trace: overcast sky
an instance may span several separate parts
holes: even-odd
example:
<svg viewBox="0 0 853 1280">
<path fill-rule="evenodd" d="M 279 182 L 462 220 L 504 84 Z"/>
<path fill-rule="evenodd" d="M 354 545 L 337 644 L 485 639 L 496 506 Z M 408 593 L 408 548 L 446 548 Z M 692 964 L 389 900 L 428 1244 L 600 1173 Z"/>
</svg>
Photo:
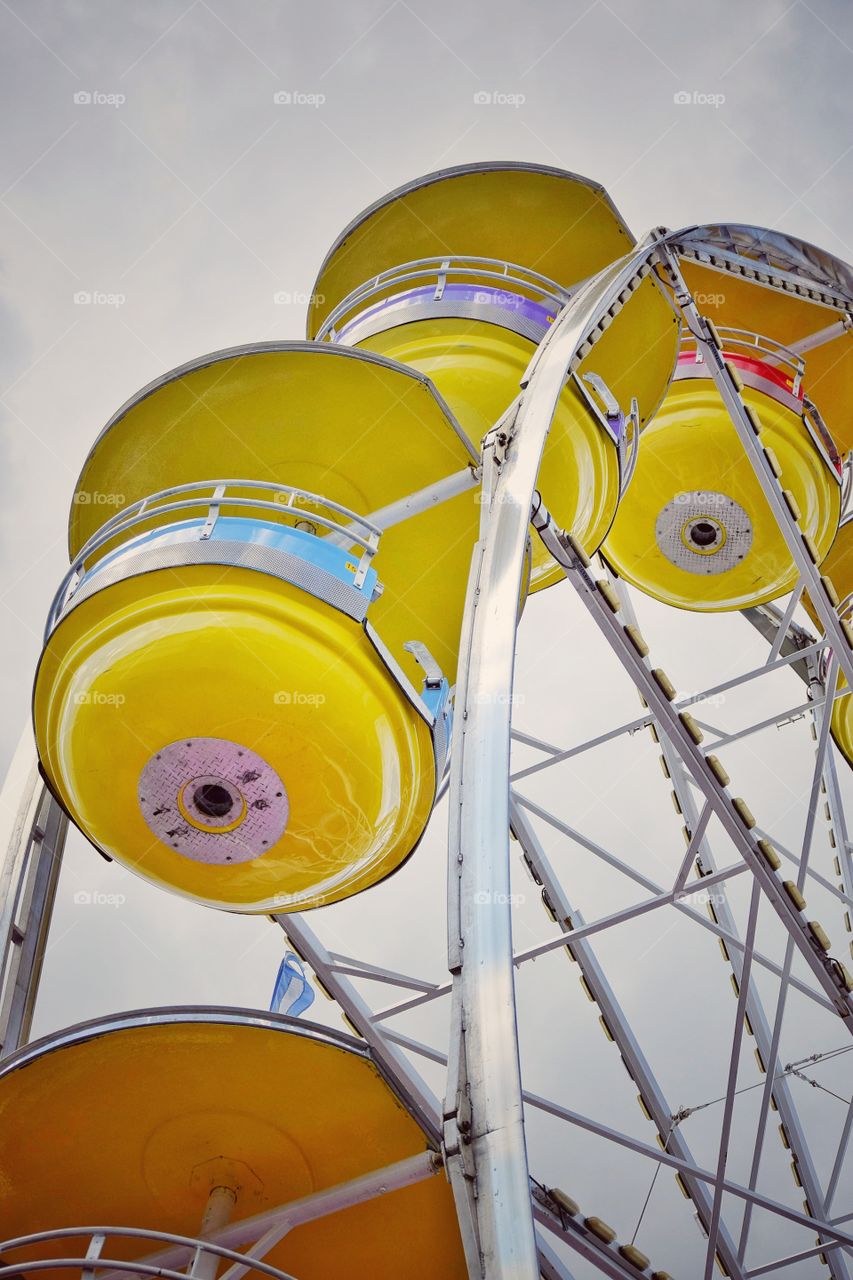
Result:
<svg viewBox="0 0 853 1280">
<path fill-rule="evenodd" d="M 2 634 L 0 764 L 6 765 L 25 721 L 45 612 L 66 565 L 65 530 L 74 481 L 93 438 L 115 409 L 148 380 L 199 354 L 238 343 L 303 336 L 305 298 L 330 241 L 358 211 L 401 183 L 442 166 L 494 159 L 533 161 L 570 169 L 603 182 L 633 230 L 726 220 L 778 227 L 853 260 L 850 178 L 853 10 L 845 0 L 725 0 L 713 6 L 636 0 L 519 4 L 507 0 L 262 3 L 258 0 L 149 0 L 144 5 L 87 0 L 0 0 L 1 90 L 6 124 L 0 154 L 2 444 L 0 498 Z M 195 909 L 106 864 L 76 835 L 69 842 L 36 1026 L 38 1033 L 116 1009 L 194 1001 L 266 1006 L 283 943 L 271 924 Z M 727 970 L 712 935 L 681 917 L 656 914 L 602 940 L 600 954 L 675 1107 L 703 1105 L 722 1094 L 734 1011 Z M 533 600 L 524 618 L 519 650 L 517 724 L 540 737 L 568 746 L 638 715 L 637 696 L 599 645 L 569 587 L 564 584 Z M 561 952 L 520 971 L 522 1052 L 527 1086 L 652 1142 L 628 1079 Z M 651 877 L 670 884 L 684 848 L 651 742 L 644 732 L 540 776 L 526 792 Z M 444 805 L 416 857 L 394 880 L 311 921 L 328 945 L 438 980 L 443 978 Z M 533 1169 L 632 1238 L 652 1178 L 651 1164 L 535 1115 L 528 1121 Z M 767 647 L 740 617 L 699 619 L 639 600 L 642 627 L 681 691 L 694 692 L 763 662 Z M 784 845 L 799 847 L 812 760 L 806 720 L 730 747 L 726 765 L 761 820 Z M 703 1242 L 667 1171 L 659 1177 L 637 1240 L 659 1267 L 695 1275 Z M 638 900 L 642 891 L 584 850 L 542 827 L 542 840 L 587 919 Z M 707 718 L 728 731 L 803 701 L 803 686 L 786 671 L 708 708 Z M 843 1028 L 795 992 L 784 1027 L 783 1063 L 845 1044 Z M 824 1178 L 831 1164 L 843 1103 L 794 1079 Z M 550 936 L 533 886 L 520 876 L 516 939 L 523 946 Z M 730 1174 L 745 1181 L 759 1089 L 739 1101 Z M 812 1238 L 757 1217 L 752 1266 Z M 783 1150 L 771 1132 L 761 1189 L 800 1207 Z M 697 1159 L 713 1165 L 721 1108 L 710 1107 L 684 1122 Z M 400 1019 L 400 1029 L 443 1042 L 447 1007 L 440 1002 L 427 1014 Z M 809 900 L 843 953 L 846 943 L 839 904 L 816 892 Z M 825 1086 L 850 1097 L 851 1075 L 844 1057 L 812 1070 Z M 761 916 L 761 946 L 778 959 L 783 943 L 773 921 Z M 825 825 L 815 837 L 814 865 L 832 877 Z M 120 898 L 118 905 L 81 905 L 73 895 L 96 890 Z M 853 1165 L 847 1164 L 837 1210 L 853 1209 Z M 747 1045 L 742 1066 L 744 1086 L 760 1081 Z M 321 996 L 310 1015 L 341 1025 Z M 743 921 L 745 876 L 730 895 Z M 795 1272 L 806 1280 L 825 1272 L 813 1261 Z M 731 862 L 732 850 L 716 836 L 719 861 Z M 762 972 L 761 986 L 772 1003 L 776 984 Z"/>
</svg>

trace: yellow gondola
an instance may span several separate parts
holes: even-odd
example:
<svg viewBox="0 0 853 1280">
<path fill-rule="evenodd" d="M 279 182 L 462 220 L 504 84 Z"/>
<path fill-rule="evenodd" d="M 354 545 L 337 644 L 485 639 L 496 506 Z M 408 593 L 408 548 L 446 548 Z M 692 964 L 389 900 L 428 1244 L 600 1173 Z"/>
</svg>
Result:
<svg viewBox="0 0 853 1280">
<path fill-rule="evenodd" d="M 841 524 L 831 549 L 821 567 L 822 574 L 831 581 L 839 599 L 839 615 L 849 623 L 853 618 L 853 517 L 848 516 Z M 834 700 L 831 722 L 831 730 L 834 741 L 848 763 L 853 767 L 853 698 L 847 694 Z M 820 633 L 823 628 L 807 594 L 803 595 L 803 606 Z M 847 682 L 843 672 L 839 671 L 838 692 L 847 688 Z"/>
<path fill-rule="evenodd" d="M 471 488 L 381 533 L 369 516 L 452 474 L 467 475 L 472 451 L 426 378 L 375 356 L 303 343 L 227 351 L 185 367 L 146 389 L 119 412 L 98 440 L 83 469 L 71 514 L 72 573 L 57 596 L 34 690 L 34 716 L 41 766 L 54 793 L 95 846 L 155 883 L 215 907 L 248 912 L 299 909 L 348 897 L 395 870 L 415 847 L 427 822 L 446 758 L 450 717 L 445 669 L 453 675 L 467 569 L 480 512 Z"/>
<path fill-rule="evenodd" d="M 796 567 L 693 337 L 683 341 L 673 382 L 655 419 L 643 434 L 636 471 L 602 550 L 619 575 L 661 601 L 686 609 L 708 612 L 741 609 L 774 599 L 793 588 Z M 762 237 L 787 245 L 789 268 L 797 243 L 754 228 L 699 228 L 688 237 L 688 246 L 703 245 L 700 262 L 686 255 L 681 267 L 700 308 L 715 321 L 727 358 L 742 377 L 744 399 L 762 422 L 761 443 L 775 455 L 801 531 L 810 537 L 820 558 L 828 552 L 839 523 L 841 464 L 833 435 L 843 440 L 844 405 L 853 388 L 853 345 L 844 324 L 836 324 L 820 289 L 802 284 L 798 293 L 793 273 L 762 274 L 756 255 L 770 252 Z M 712 261 L 708 243 L 730 246 Z M 814 345 L 816 334 L 829 328 L 836 335 Z"/>
<path fill-rule="evenodd" d="M 576 286 L 631 250 L 634 240 L 602 187 L 559 168 L 495 162 L 448 169 L 416 180 L 364 211 L 340 236 L 323 262 L 314 289 L 308 324 L 309 337 L 349 344 L 395 358 L 426 373 L 445 397 L 472 442 L 476 445 L 515 398 L 534 350 Z M 611 524 L 639 430 L 657 409 L 675 361 L 678 324 L 654 278 L 646 278 L 632 301 L 635 323 L 601 335 L 591 354 L 581 362 L 558 405 L 540 471 L 541 495 L 557 521 L 591 551 L 598 548 Z M 563 576 L 539 543 L 535 543 L 531 591 L 548 585 Z M 577 396 L 598 401 L 596 414 L 578 414 Z M 617 408 L 627 409 L 636 397 L 636 413 L 626 428 Z"/>
<path fill-rule="evenodd" d="M 6 1061 L 0 1071 L 0 1235 L 5 1240 L 77 1226 L 109 1225 L 197 1238 L 218 1194 L 227 1207 L 217 1227 L 221 1230 L 427 1152 L 426 1136 L 356 1040 L 284 1018 L 217 1009 L 177 1010 L 120 1015 L 63 1032 L 26 1048 Z M 466 1273 L 452 1195 L 444 1175 L 427 1175 L 420 1180 L 296 1227 L 266 1253 L 264 1261 L 303 1280 L 325 1280 L 334 1275 L 463 1279 Z M 85 1235 L 68 1235 L 4 1251 L 2 1263 L 26 1270 L 35 1260 L 77 1259 L 76 1268 L 49 1266 L 37 1273 L 58 1280 L 79 1272 L 89 1240 Z M 109 1236 L 103 1247 L 100 1266 L 164 1253 L 178 1271 L 192 1262 L 192 1250 L 175 1253 L 174 1244 L 137 1236 Z"/>
</svg>

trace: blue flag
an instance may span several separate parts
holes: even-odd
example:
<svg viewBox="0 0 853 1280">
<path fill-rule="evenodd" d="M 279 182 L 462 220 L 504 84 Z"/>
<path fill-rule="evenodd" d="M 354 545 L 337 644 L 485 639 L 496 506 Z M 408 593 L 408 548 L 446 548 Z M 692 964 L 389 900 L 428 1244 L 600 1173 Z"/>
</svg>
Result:
<svg viewBox="0 0 853 1280">
<path fill-rule="evenodd" d="M 270 1004 L 270 1011 L 297 1017 L 313 1003 L 315 995 L 299 958 L 294 953 L 287 951 L 279 968 Z"/>
</svg>

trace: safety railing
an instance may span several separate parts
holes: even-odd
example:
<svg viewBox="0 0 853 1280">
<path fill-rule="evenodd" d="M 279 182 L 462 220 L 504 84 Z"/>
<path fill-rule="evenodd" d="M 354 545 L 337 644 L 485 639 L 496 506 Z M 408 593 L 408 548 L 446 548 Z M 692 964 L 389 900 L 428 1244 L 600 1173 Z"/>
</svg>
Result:
<svg viewBox="0 0 853 1280">
<path fill-rule="evenodd" d="M 726 351 L 736 355 L 751 356 L 775 367 L 780 367 L 791 381 L 791 394 L 799 398 L 806 363 L 800 355 L 778 341 L 748 330 L 733 327 L 717 326 L 717 332 Z M 704 363 L 703 356 L 694 336 L 688 330 L 682 330 L 681 353 L 689 352 L 695 355 L 696 363 Z"/>
<path fill-rule="evenodd" d="M 571 292 L 540 273 L 505 261 L 484 257 L 447 256 L 418 259 L 381 272 L 349 293 L 329 314 L 317 334 L 317 340 L 334 342 L 347 325 L 364 311 L 368 304 L 387 300 L 416 286 L 434 284 L 433 301 L 440 302 L 448 283 L 468 284 L 502 288 L 507 294 L 547 307 L 555 312 L 561 309 L 569 299 Z"/>
<path fill-rule="evenodd" d="M 69 1227 L 43 1231 L 0 1242 L 0 1280 L 13 1280 L 46 1271 L 67 1270 L 78 1273 L 81 1280 L 95 1280 L 96 1272 L 108 1271 L 138 1277 L 157 1277 L 161 1280 L 187 1280 L 187 1275 L 215 1275 L 221 1262 L 230 1262 L 238 1275 L 248 1271 L 275 1280 L 295 1280 L 294 1276 L 256 1257 L 205 1240 L 163 1231 L 113 1225 Z M 108 1258 L 103 1256 L 104 1244 L 110 1238 L 176 1246 L 192 1253 L 192 1262 L 188 1271 L 171 1269 L 154 1261 Z M 85 1255 L 30 1257 L 25 1262 L 5 1263 L 8 1253 L 66 1240 L 70 1242 L 81 1237 L 90 1239 Z M 208 1265 L 206 1270 L 199 1267 L 200 1260 Z"/>
<path fill-rule="evenodd" d="M 801 402 L 803 424 L 833 475 L 841 483 L 843 472 L 843 464 L 835 443 L 816 406 L 803 392 L 806 363 L 802 356 L 780 342 L 748 330 L 717 325 L 716 329 L 725 353 L 736 357 L 751 357 L 775 368 L 779 368 L 790 383 L 790 395 Z M 687 353 L 694 356 L 696 364 L 701 365 L 705 363 L 700 344 L 688 330 L 682 330 L 681 354 Z"/>
<path fill-rule="evenodd" d="M 360 557 L 353 570 L 353 586 L 363 585 L 371 560 L 378 548 L 381 530 L 363 516 L 323 496 L 298 487 L 253 480 L 224 479 L 189 483 L 167 488 L 125 507 L 104 523 L 88 540 L 75 557 L 54 598 L 48 615 L 46 631 L 50 633 L 82 580 L 100 558 L 99 553 L 118 551 L 130 540 L 142 534 L 168 529 L 171 525 L 196 518 L 197 527 L 189 530 L 199 542 L 210 540 L 223 512 L 261 517 L 321 538 L 320 529 L 339 546 L 360 548 Z M 244 490 L 252 490 L 272 497 L 245 496 Z"/>
</svg>

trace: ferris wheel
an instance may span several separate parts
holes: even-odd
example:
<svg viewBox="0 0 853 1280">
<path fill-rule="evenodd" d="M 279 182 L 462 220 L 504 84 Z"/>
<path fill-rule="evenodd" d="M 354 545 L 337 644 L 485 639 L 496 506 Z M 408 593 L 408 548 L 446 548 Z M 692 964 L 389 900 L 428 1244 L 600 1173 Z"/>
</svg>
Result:
<svg viewBox="0 0 853 1280">
<path fill-rule="evenodd" d="M 245 345 L 203 356 L 147 386 L 116 412 L 85 458 L 70 511 L 70 567 L 52 602 L 34 688 L 33 721 L 6 781 L 0 915 L 0 1276 L 165 1277 L 532 1277 L 811 1276 L 853 1275 L 853 1107 L 847 1058 L 853 1011 L 849 950 L 853 860 L 843 801 L 853 757 L 853 520 L 848 520 L 853 389 L 853 271 L 826 252 L 783 234 L 737 223 L 654 231 L 637 242 L 601 186 L 565 171 L 506 162 L 442 170 L 396 191 L 355 218 L 329 250 L 312 293 L 306 341 Z M 270 918 L 349 1025 L 345 1034 L 299 1017 L 249 1009 L 178 1007 L 119 1013 L 28 1042 L 68 821 L 102 854 L 163 890 L 210 908 Z M 442 838 L 447 857 L 446 928 L 425 915 L 418 929 L 446 959 L 442 978 L 409 971 L 406 928 L 360 929 L 371 896 L 401 881 Z M 741 637 L 723 676 L 684 694 L 664 665 L 673 610 L 696 625 L 696 652 L 674 656 L 684 670 L 715 672 L 721 646 Z M 781 761 L 754 747 L 767 776 L 756 799 L 741 795 L 742 752 L 782 723 L 797 740 Z M 589 834 L 575 789 L 585 767 L 590 794 L 608 810 L 609 835 Z M 804 819 L 795 845 L 778 798 L 787 769 Z M 608 719 L 610 686 L 640 694 L 630 719 Z M 714 707 L 744 697 L 747 723 L 720 729 Z M 346 911 L 355 942 L 344 954 L 330 927 Z M 657 986 L 639 979 L 651 951 Z"/>
</svg>

